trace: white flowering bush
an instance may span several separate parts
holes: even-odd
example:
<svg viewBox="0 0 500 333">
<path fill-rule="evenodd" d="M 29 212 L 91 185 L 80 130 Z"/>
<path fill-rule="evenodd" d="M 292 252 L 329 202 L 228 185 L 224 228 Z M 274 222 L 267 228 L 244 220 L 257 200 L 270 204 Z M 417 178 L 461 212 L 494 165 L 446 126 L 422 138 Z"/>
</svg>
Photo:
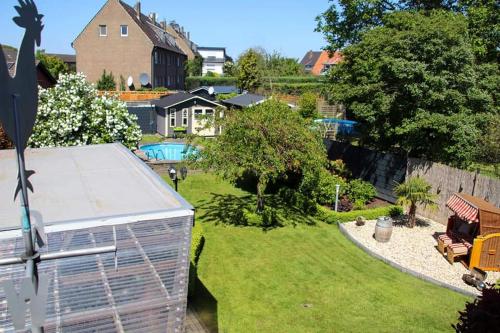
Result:
<svg viewBox="0 0 500 333">
<path fill-rule="evenodd" d="M 130 149 L 135 149 L 142 136 L 140 128 L 137 123 L 137 117 L 128 113 L 125 103 L 120 101 L 114 97 L 106 95 L 100 97 L 94 85 L 87 82 L 84 74 L 61 74 L 58 83 L 55 87 L 47 89 L 39 88 L 39 108 L 35 125 L 29 144 L 33 147 L 73 146 L 95 144 L 110 143 L 119 141 Z"/>
</svg>

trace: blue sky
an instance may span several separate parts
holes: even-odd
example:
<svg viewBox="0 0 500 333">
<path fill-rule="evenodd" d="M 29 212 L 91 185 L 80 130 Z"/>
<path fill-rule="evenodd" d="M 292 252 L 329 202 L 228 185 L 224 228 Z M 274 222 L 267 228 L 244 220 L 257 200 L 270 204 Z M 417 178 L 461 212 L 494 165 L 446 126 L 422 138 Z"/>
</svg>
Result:
<svg viewBox="0 0 500 333">
<path fill-rule="evenodd" d="M 197 0 L 170 1 L 160 0 L 141 0 L 143 13 L 157 12 L 160 19 L 164 18 L 168 21 L 175 20 L 191 33 L 191 39 L 200 46 L 226 46 L 229 55 L 235 58 L 248 47 L 262 46 L 269 52 L 275 50 L 287 56 L 301 58 L 309 49 L 318 50 L 326 45 L 321 34 L 314 32 L 316 16 L 325 10 L 329 4 L 327 0 L 219 0 L 215 1 Z M 42 48 L 51 53 L 75 53 L 70 44 L 83 28 L 107 0 L 35 0 L 40 13 L 45 15 L 44 20 L 45 28 L 42 34 Z M 12 18 L 16 13 L 13 6 L 17 4 L 17 0 L 2 0 L 0 6 L 0 43 L 16 46 L 20 44 L 24 31 L 13 23 Z M 127 4 L 134 5 L 137 0 L 126 0 Z"/>
</svg>

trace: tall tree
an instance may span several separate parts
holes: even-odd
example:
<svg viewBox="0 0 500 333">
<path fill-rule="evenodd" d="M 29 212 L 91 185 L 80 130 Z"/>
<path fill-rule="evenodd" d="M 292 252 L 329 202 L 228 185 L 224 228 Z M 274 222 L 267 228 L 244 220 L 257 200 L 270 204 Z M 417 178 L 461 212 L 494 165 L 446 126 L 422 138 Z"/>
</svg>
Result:
<svg viewBox="0 0 500 333">
<path fill-rule="evenodd" d="M 36 58 L 44 65 L 54 78 L 58 79 L 60 74 L 68 73 L 69 69 L 67 65 L 60 58 L 53 56 L 48 55 L 42 50 L 38 50 L 36 54 Z"/>
<path fill-rule="evenodd" d="M 185 64 L 185 69 L 188 76 L 201 76 L 202 74 L 203 60 L 202 56 L 196 55 L 194 59 L 190 60 L 188 60 Z"/>
<path fill-rule="evenodd" d="M 480 135 L 483 114 L 499 114 L 497 81 L 499 73 L 497 64 L 477 65 L 467 32 L 467 21 L 463 15 L 439 10 L 427 12 L 397 12 L 383 16 L 383 25 L 362 33 L 360 41 L 343 49 L 344 61 L 332 69 L 330 75 L 332 99 L 343 103 L 354 118 L 360 122 L 364 143 L 383 149 L 398 147 L 405 149 L 410 155 L 423 156 L 431 160 L 447 162 L 457 166 L 466 166 L 473 160 Z"/>
<path fill-rule="evenodd" d="M 239 87 L 244 90 L 255 91 L 262 83 L 263 70 L 265 63 L 265 59 L 263 55 L 259 52 L 253 49 L 249 49 L 240 56 L 237 62 L 238 82 Z"/>
<path fill-rule="evenodd" d="M 279 177 L 285 177 L 288 172 L 302 172 L 319 169 L 326 164 L 326 152 L 318 134 L 312 130 L 307 122 L 286 105 L 274 100 L 270 100 L 263 103 L 247 109 L 243 112 L 239 111 L 226 111 L 219 125 L 223 130 L 222 134 L 213 140 L 204 142 L 204 149 L 201 150 L 199 162 L 206 168 L 210 168 L 229 180 L 234 181 L 246 173 L 251 173 L 256 177 L 257 211 L 262 211 L 264 204 L 264 194 L 267 184 Z"/>
<path fill-rule="evenodd" d="M 399 11 L 416 11 L 421 10 L 428 11 L 439 9 L 465 14 L 469 27 L 468 32 L 474 42 L 476 55 L 480 57 L 482 61 L 498 61 L 500 36 L 500 3 L 496 0 L 340 0 L 336 1 L 330 0 L 333 4 L 323 13 L 316 18 L 318 24 L 316 30 L 323 33 L 328 42 L 327 49 L 333 52 L 360 41 L 363 33 L 384 24 L 384 15 Z"/>
</svg>

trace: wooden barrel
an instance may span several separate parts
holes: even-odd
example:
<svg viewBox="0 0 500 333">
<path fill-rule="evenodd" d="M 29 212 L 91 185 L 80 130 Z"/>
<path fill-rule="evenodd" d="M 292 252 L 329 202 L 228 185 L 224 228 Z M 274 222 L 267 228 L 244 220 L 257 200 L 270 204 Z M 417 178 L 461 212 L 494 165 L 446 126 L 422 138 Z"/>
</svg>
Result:
<svg viewBox="0 0 500 333">
<path fill-rule="evenodd" d="M 375 239 L 379 242 L 384 242 L 384 243 L 389 241 L 391 237 L 393 228 L 392 219 L 388 217 L 379 217 L 377 220 L 375 228 Z"/>
</svg>

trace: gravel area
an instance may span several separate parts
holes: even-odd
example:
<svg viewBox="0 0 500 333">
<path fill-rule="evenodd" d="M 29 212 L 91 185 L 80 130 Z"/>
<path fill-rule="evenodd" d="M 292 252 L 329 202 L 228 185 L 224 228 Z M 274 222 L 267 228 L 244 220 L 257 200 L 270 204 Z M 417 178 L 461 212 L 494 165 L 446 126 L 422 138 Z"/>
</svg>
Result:
<svg viewBox="0 0 500 333">
<path fill-rule="evenodd" d="M 358 226 L 353 222 L 343 224 L 349 235 L 375 253 L 406 268 L 440 281 L 479 295 L 479 292 L 473 287 L 469 286 L 462 281 L 462 274 L 469 272 L 460 262 L 456 262 L 451 266 L 446 257 L 441 255 L 437 249 L 437 236 L 445 232 L 446 227 L 438 223 L 429 221 L 418 221 L 417 226 L 412 229 L 405 227 L 401 223 L 395 222 L 391 238 L 388 243 L 380 243 L 375 240 L 374 233 L 376 221 L 367 221 L 364 226 Z M 488 272 L 487 282 L 493 283 L 500 279 L 500 272 Z"/>
</svg>

